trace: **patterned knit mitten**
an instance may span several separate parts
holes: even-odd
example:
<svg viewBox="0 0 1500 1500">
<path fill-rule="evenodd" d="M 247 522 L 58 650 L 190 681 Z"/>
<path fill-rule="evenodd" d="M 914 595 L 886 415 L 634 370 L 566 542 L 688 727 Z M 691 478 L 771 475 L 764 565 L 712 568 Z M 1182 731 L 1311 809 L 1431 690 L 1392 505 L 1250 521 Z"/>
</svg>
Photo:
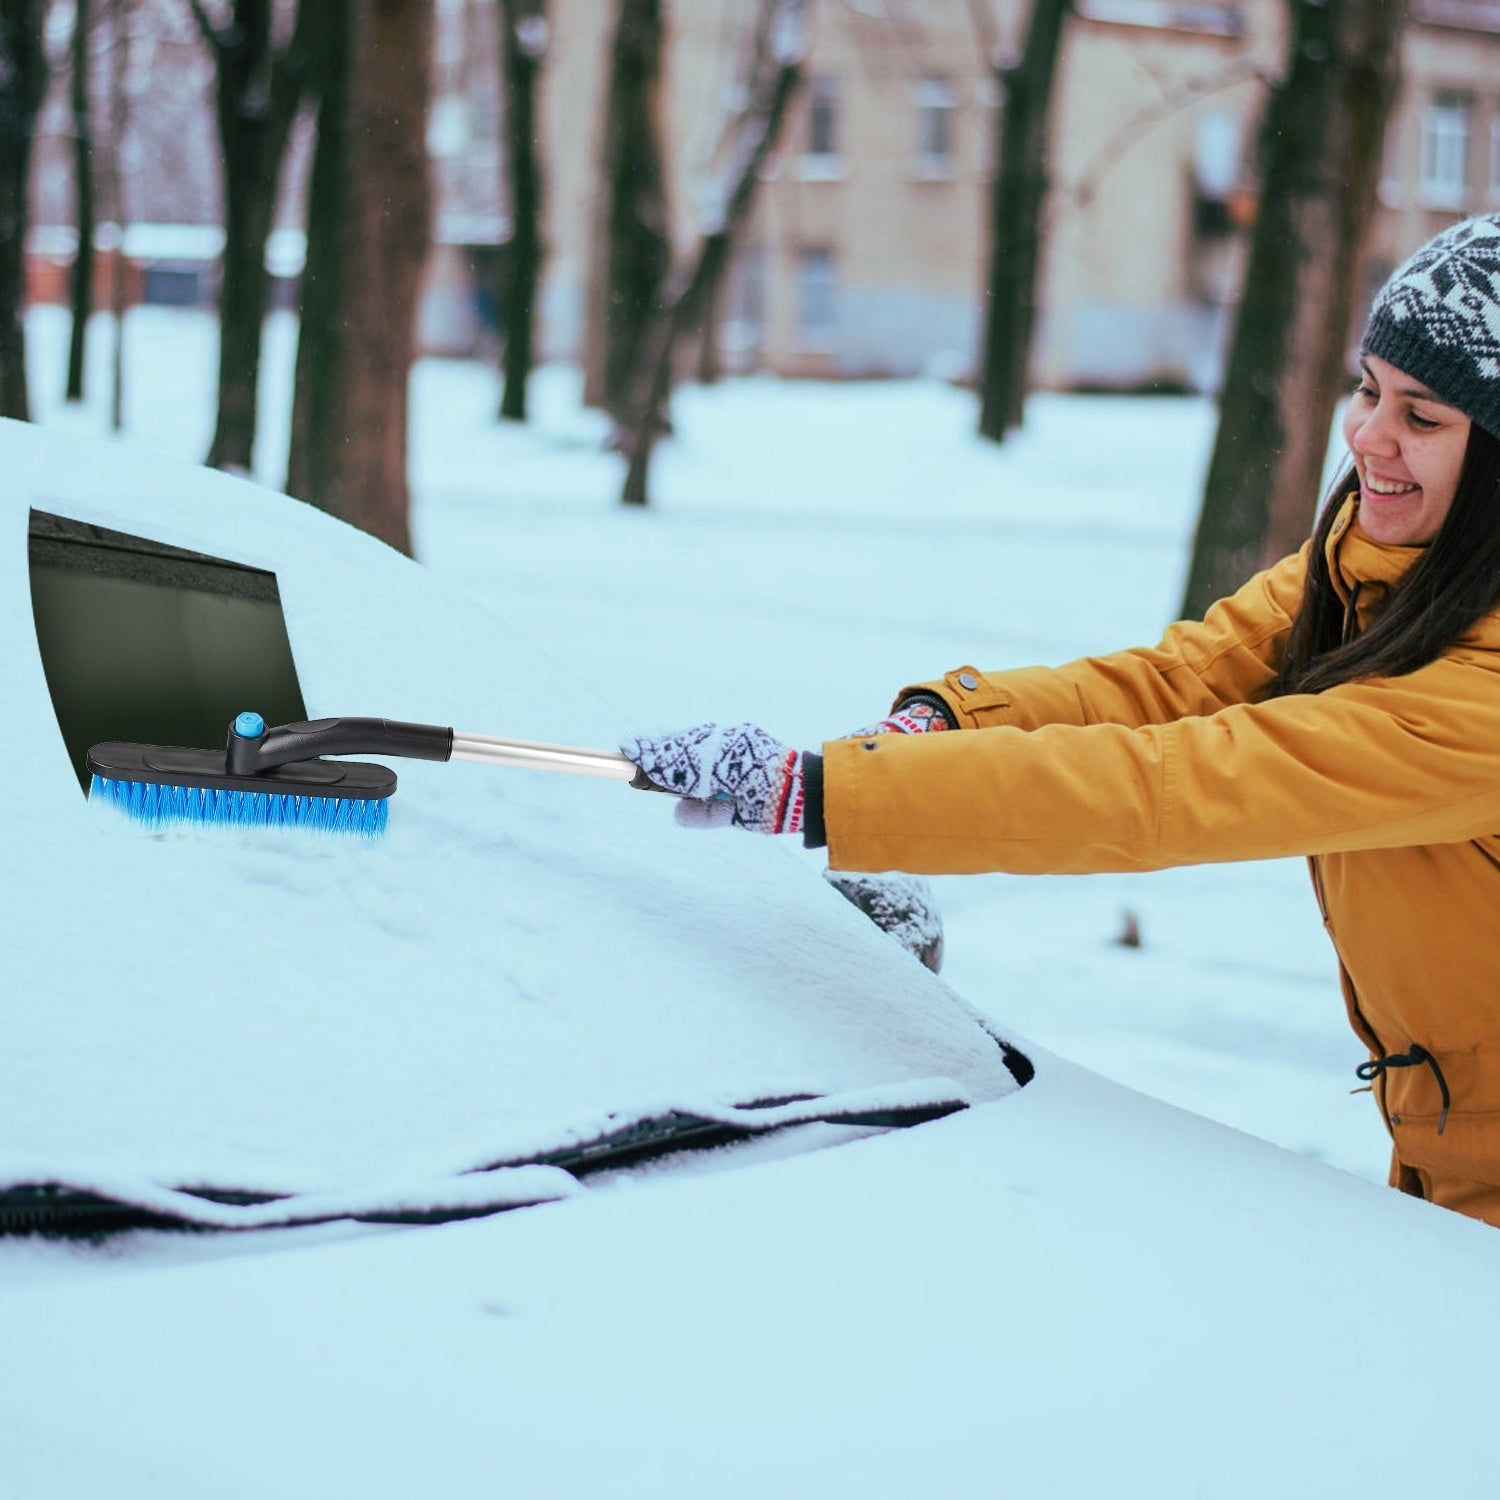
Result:
<svg viewBox="0 0 1500 1500">
<path fill-rule="evenodd" d="M 805 800 L 802 753 L 787 748 L 765 731 L 750 723 L 723 727 L 709 723 L 662 737 L 633 737 L 621 743 L 620 750 L 657 786 L 686 800 L 678 805 L 678 822 L 697 827 L 730 825 L 770 834 L 800 833 L 804 828 Z"/>
</svg>

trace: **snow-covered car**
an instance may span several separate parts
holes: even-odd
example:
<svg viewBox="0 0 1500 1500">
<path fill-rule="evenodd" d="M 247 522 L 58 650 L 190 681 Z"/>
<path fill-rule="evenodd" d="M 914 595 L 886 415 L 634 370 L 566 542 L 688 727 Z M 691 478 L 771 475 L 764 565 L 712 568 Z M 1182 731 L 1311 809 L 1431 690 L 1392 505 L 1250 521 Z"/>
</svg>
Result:
<svg viewBox="0 0 1500 1500">
<path fill-rule="evenodd" d="M 601 681 L 589 660 L 549 660 L 504 598 L 452 597 L 437 577 L 314 509 L 220 474 L 0 425 L 0 721 L 8 727 L 0 1070 L 0 1489 L 8 1496 L 471 1495 L 560 1496 L 1051 1496 L 1488 1493 L 1500 1456 L 1490 1352 L 1500 1319 L 1500 1241 L 1491 1231 L 1125 1091 L 996 1029 L 828 886 L 805 854 L 778 841 L 690 834 L 624 784 L 472 765 L 404 763 L 383 841 L 191 828 L 151 832 L 85 799 L 84 752 L 100 738 L 211 745 L 241 708 L 282 720 L 353 712 L 567 744 L 610 746 L 628 728 L 628 683 Z"/>
</svg>

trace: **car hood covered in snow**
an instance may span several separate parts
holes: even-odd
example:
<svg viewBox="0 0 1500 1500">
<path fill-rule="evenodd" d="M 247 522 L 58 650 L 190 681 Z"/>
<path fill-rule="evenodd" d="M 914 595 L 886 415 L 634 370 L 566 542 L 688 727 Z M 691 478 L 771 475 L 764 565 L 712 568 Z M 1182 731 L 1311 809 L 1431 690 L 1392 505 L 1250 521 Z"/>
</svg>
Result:
<svg viewBox="0 0 1500 1500">
<path fill-rule="evenodd" d="M 401 780 L 383 842 L 197 829 L 151 834 L 85 801 L 65 753 L 38 653 L 27 579 L 28 519 L 32 508 L 274 572 L 308 715 L 367 714 L 540 740 L 610 746 L 635 725 L 587 660 L 546 660 L 504 598 L 449 597 L 420 566 L 315 509 L 220 474 L 6 424 L 0 511 L 0 719 L 7 725 L 8 769 L 0 794 L 11 853 L 1 880 L 10 999 L 0 1013 L 0 1180 L 327 1193 L 522 1159 L 674 1110 L 705 1112 L 789 1096 L 855 1094 L 887 1107 L 932 1098 L 991 1099 L 1015 1087 L 995 1040 L 950 991 L 825 885 L 808 857 L 768 841 L 687 834 L 673 824 L 667 804 L 616 783 L 462 764 L 395 763 Z M 535 1179 L 521 1191 L 547 1197 L 561 1189 Z"/>
</svg>

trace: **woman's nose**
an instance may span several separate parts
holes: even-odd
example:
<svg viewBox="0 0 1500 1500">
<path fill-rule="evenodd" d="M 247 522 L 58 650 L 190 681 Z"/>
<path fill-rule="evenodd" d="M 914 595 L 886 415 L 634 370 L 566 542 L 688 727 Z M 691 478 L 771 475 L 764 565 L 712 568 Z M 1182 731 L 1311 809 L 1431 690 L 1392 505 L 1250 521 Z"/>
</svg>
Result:
<svg viewBox="0 0 1500 1500">
<path fill-rule="evenodd" d="M 1396 435 L 1385 413 L 1378 406 L 1356 425 L 1351 436 L 1351 445 L 1358 453 L 1390 456 L 1399 450 L 1399 445 Z"/>
</svg>

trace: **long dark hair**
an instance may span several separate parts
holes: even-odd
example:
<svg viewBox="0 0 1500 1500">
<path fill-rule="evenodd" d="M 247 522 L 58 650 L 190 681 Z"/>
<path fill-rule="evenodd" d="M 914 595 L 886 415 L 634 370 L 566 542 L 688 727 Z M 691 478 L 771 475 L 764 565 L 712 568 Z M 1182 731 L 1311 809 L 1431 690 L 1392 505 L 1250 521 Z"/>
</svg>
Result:
<svg viewBox="0 0 1500 1500">
<path fill-rule="evenodd" d="M 1352 463 L 1333 485 L 1314 532 L 1304 592 L 1270 696 L 1316 692 L 1360 678 L 1401 676 L 1428 664 L 1500 602 L 1500 439 L 1475 424 L 1471 428 L 1452 505 L 1439 531 L 1407 573 L 1367 632 L 1343 643 L 1344 606 L 1333 585 L 1326 556 L 1326 543 L 1344 499 L 1359 484 Z"/>
</svg>

